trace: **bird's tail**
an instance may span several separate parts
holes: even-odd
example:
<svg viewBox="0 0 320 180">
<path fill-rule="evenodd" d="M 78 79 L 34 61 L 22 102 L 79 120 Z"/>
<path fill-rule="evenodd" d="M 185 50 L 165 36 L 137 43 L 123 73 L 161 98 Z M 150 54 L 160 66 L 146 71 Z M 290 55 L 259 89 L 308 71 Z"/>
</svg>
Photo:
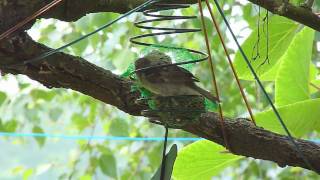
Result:
<svg viewBox="0 0 320 180">
<path fill-rule="evenodd" d="M 219 102 L 218 98 L 214 96 L 209 92 L 201 88 L 196 85 L 194 85 L 194 89 L 202 95 L 211 101 L 216 103 L 220 103 Z"/>
</svg>

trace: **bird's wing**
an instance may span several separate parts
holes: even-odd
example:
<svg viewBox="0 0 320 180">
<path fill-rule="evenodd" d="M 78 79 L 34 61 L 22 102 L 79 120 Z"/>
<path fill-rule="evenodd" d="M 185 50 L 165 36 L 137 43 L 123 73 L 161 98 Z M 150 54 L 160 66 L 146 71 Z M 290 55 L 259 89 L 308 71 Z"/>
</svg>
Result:
<svg viewBox="0 0 320 180">
<path fill-rule="evenodd" d="M 192 73 L 185 69 L 181 67 L 177 66 L 170 66 L 166 67 L 161 67 L 144 71 L 143 73 L 145 77 L 148 82 L 153 83 L 190 83 L 199 82 L 199 81 Z"/>
<path fill-rule="evenodd" d="M 177 66 L 176 67 L 178 68 L 183 72 L 184 76 L 188 77 L 194 82 L 200 82 L 198 78 L 193 75 L 192 73 L 185 69 L 181 67 Z"/>
</svg>

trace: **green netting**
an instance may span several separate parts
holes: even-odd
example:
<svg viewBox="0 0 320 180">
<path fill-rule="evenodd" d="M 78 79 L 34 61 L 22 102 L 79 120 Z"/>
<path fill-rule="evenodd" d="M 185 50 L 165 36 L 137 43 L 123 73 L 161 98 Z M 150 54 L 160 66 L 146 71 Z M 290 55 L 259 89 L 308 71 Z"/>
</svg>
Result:
<svg viewBox="0 0 320 180">
<path fill-rule="evenodd" d="M 141 56 L 144 56 L 151 52 L 155 50 L 158 51 L 162 52 L 169 56 L 173 61 L 173 63 L 180 62 L 191 61 L 199 59 L 201 59 L 200 55 L 196 55 L 190 52 L 186 49 L 182 48 L 177 48 L 173 45 L 167 44 L 156 44 L 158 45 L 153 45 L 149 47 L 142 50 L 141 52 Z M 190 71 L 194 66 L 194 64 L 186 64 L 180 66 Z"/>
<path fill-rule="evenodd" d="M 147 99 L 151 97 L 152 95 L 152 93 L 146 89 L 142 87 L 138 81 L 137 80 L 135 73 L 134 74 L 135 68 L 134 63 L 131 63 L 128 67 L 126 71 L 123 74 L 119 75 L 124 78 L 129 78 L 135 80 L 135 83 L 131 86 L 131 90 L 132 92 L 137 91 L 139 91 L 141 96 L 141 98 L 145 98 Z M 152 109 L 156 109 L 156 108 L 153 101 L 151 100 L 148 101 L 148 105 L 151 110 Z"/>
<path fill-rule="evenodd" d="M 120 75 L 120 77 L 125 78 L 137 79 L 136 78 L 136 77 L 134 73 L 132 73 L 136 70 L 135 69 L 134 63 L 130 63 L 128 67 L 125 72 Z"/>
<path fill-rule="evenodd" d="M 194 55 L 196 54 L 191 53 L 187 50 L 182 48 L 177 48 L 171 45 L 165 44 L 157 44 L 159 45 L 154 45 L 146 48 L 142 50 L 140 55 L 141 57 L 145 56 L 153 51 L 159 51 L 166 54 L 167 55 L 172 59 L 173 63 L 178 62 L 190 61 L 200 59 L 199 55 Z M 128 78 L 135 80 L 135 82 L 133 86 L 132 84 L 131 91 L 139 91 L 141 95 L 141 98 L 149 99 L 152 95 L 152 93 L 146 89 L 141 86 L 137 80 L 137 79 L 134 72 L 135 70 L 134 63 L 131 63 L 127 69 L 121 76 L 121 77 Z M 217 109 L 217 104 L 206 99 L 205 100 L 205 106 L 207 111 L 209 110 L 213 111 Z M 180 66 L 190 71 L 194 66 L 194 64 L 186 64 Z M 156 109 L 155 104 L 152 100 L 147 100 L 150 109 Z"/>
<path fill-rule="evenodd" d="M 206 111 L 216 111 L 218 107 L 218 105 L 214 102 L 211 101 L 206 98 L 205 99 L 205 107 Z"/>
</svg>

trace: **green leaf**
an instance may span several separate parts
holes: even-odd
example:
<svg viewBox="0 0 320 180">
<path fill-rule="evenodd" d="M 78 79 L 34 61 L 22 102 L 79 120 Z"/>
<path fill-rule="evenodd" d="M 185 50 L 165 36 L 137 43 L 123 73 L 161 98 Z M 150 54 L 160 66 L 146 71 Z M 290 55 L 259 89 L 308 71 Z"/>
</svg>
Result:
<svg viewBox="0 0 320 180">
<path fill-rule="evenodd" d="M 113 120 L 109 129 L 111 135 L 116 136 L 129 136 L 129 130 L 128 132 L 129 127 L 127 123 L 124 119 L 119 119 L 117 118 Z"/>
<path fill-rule="evenodd" d="M 167 180 L 171 179 L 173 167 L 175 161 L 177 156 L 177 145 L 175 144 L 171 147 L 170 151 L 166 155 L 165 172 L 164 179 Z M 155 180 L 161 180 L 161 171 L 162 165 L 160 165 L 160 166 L 153 177 L 150 179 Z"/>
<path fill-rule="evenodd" d="M 15 120 L 8 121 L 3 123 L 1 119 L 0 122 L 0 131 L 7 132 L 15 132 L 18 126 L 19 125 L 17 121 Z"/>
<path fill-rule="evenodd" d="M 33 169 L 26 169 L 28 170 L 24 171 L 23 176 L 23 180 L 27 180 L 30 179 L 30 178 L 33 174 L 34 173 Z"/>
<path fill-rule="evenodd" d="M 25 167 L 20 165 L 15 167 L 11 170 L 11 172 L 13 175 L 17 175 L 23 171 L 24 171 Z"/>
<path fill-rule="evenodd" d="M 4 92 L 0 92 L 0 105 L 2 105 L 5 100 L 6 100 L 7 96 Z"/>
<path fill-rule="evenodd" d="M 254 10 L 255 10 L 253 5 L 251 4 L 246 4 L 248 5 L 244 5 L 242 9 L 243 11 L 243 17 L 249 25 L 251 29 L 254 29 L 256 27 L 257 23 L 257 17 L 252 15 L 255 15 L 253 14 Z"/>
<path fill-rule="evenodd" d="M 72 121 L 73 125 L 75 125 L 78 130 L 81 131 L 82 131 L 89 126 L 90 126 L 90 123 L 86 117 L 84 117 L 80 114 L 73 114 L 72 117 Z"/>
<path fill-rule="evenodd" d="M 117 170 L 115 157 L 111 154 L 104 154 L 99 157 L 99 166 L 101 170 L 105 175 L 115 178 L 117 178 Z"/>
<path fill-rule="evenodd" d="M 273 16 L 269 22 L 269 60 L 270 64 L 266 63 L 261 66 L 265 59 L 266 55 L 267 46 L 265 34 L 262 29 L 265 28 L 262 23 L 260 30 L 260 43 L 259 47 L 260 57 L 255 60 L 251 60 L 254 55 L 255 55 L 257 48 L 253 48 L 256 43 L 258 34 L 258 30 L 256 28 L 252 33 L 242 45 L 243 50 L 251 61 L 251 65 L 253 66 L 255 71 L 259 74 L 262 80 L 272 80 L 275 74 L 271 74 L 265 75 L 264 74 L 271 70 L 276 72 L 276 65 L 281 56 L 282 56 L 288 47 L 294 36 L 297 30 L 298 25 L 292 21 L 282 17 L 278 16 Z M 238 50 L 235 56 L 234 64 L 238 73 L 240 78 L 248 80 L 254 80 L 249 70 L 247 65 L 239 51 Z"/>
<path fill-rule="evenodd" d="M 92 175 L 87 174 L 82 176 L 81 175 L 80 180 L 92 180 Z"/>
<path fill-rule="evenodd" d="M 45 145 L 45 139 L 46 141 L 45 137 L 34 137 L 36 141 L 40 147 L 43 147 L 44 143 Z M 38 126 L 34 126 L 32 130 L 33 133 L 42 133 L 40 134 L 44 133 L 44 132 L 42 128 Z"/>
<path fill-rule="evenodd" d="M 121 49 L 122 53 L 117 54 L 119 55 L 114 56 L 114 59 L 112 61 L 113 65 L 118 69 L 121 71 L 125 71 L 130 64 L 134 64 L 133 63 L 135 59 L 134 55 L 130 50 L 126 49 Z M 120 60 L 124 59 L 126 61 L 119 61 L 120 58 Z"/>
<path fill-rule="evenodd" d="M 280 66 L 276 77 L 275 84 L 275 102 L 277 106 L 281 106 L 309 99 L 309 80 L 310 74 L 309 72 L 312 53 L 312 49 L 314 36 L 314 30 L 306 27 L 296 35 L 285 54 L 282 56 Z"/>
<path fill-rule="evenodd" d="M 315 130 L 319 132 L 320 130 L 320 120 L 319 122 L 320 113 L 319 109 L 320 105 L 320 99 L 313 99 L 311 100 L 301 101 L 297 103 L 284 106 L 277 108 L 284 122 L 290 131 L 294 136 L 300 137 Z M 258 126 L 260 126 L 268 130 L 278 133 L 285 134 L 285 133 L 274 113 L 271 109 L 266 111 L 262 112 L 255 115 Z"/>
<path fill-rule="evenodd" d="M 30 92 L 32 93 L 30 93 L 33 99 L 42 99 L 46 101 L 51 101 L 54 97 L 56 94 L 56 92 L 52 91 L 43 90 L 35 89 Z"/>
<path fill-rule="evenodd" d="M 176 162 L 174 166 L 174 171 L 173 173 L 175 178 L 179 180 L 210 180 L 213 176 L 217 175 L 225 168 L 232 165 L 233 163 L 242 158 L 242 157 L 234 155 L 230 153 L 224 153 L 225 149 L 221 146 L 206 140 L 202 140 L 187 146 L 180 151 L 177 158 Z"/>
<path fill-rule="evenodd" d="M 71 46 L 69 46 L 70 50 L 71 48 L 72 50 L 76 55 L 80 56 L 84 52 L 87 47 L 88 43 L 88 39 L 86 39 L 88 38 L 84 39 Z M 69 34 L 65 34 L 63 37 L 64 42 L 67 43 L 71 42 L 79 38 L 84 35 L 82 33 L 76 30 L 73 31 L 73 32 Z"/>
</svg>

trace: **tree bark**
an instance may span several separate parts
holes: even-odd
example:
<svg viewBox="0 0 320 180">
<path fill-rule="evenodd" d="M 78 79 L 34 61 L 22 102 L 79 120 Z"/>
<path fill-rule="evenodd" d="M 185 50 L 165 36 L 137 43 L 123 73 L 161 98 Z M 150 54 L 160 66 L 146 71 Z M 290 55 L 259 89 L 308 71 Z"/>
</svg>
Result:
<svg viewBox="0 0 320 180">
<path fill-rule="evenodd" d="M 271 12 L 278 15 L 286 17 L 294 21 L 298 22 L 302 24 L 310 27 L 317 31 L 320 31 L 320 18 L 319 16 L 312 12 L 312 10 L 302 6 L 295 6 L 289 3 L 285 2 L 289 0 L 271 0 L 265 1 L 267 0 L 248 0 L 251 2 L 266 9 Z"/>
<path fill-rule="evenodd" d="M 58 5 L 38 18 L 53 18 L 69 22 L 77 20 L 89 13 L 104 12 L 108 12 L 123 13 L 145 2 L 145 0 L 81 0 L 80 4 L 78 0 L 64 0 Z M 314 13 L 309 9 L 302 7 L 293 5 L 289 3 L 283 3 L 288 0 L 248 0 L 248 1 L 264 8 L 271 12 L 288 18 L 317 30 L 320 31 L 320 17 Z M 52 2 L 48 0 L 11 0 L 7 1 L 0 1 L 0 34 L 32 14 L 36 11 L 50 2 Z M 197 3 L 197 0 L 170 0 L 171 3 L 186 3 L 190 4 Z M 35 21 L 33 21 L 24 26 L 23 30 L 30 28 Z"/>
</svg>

